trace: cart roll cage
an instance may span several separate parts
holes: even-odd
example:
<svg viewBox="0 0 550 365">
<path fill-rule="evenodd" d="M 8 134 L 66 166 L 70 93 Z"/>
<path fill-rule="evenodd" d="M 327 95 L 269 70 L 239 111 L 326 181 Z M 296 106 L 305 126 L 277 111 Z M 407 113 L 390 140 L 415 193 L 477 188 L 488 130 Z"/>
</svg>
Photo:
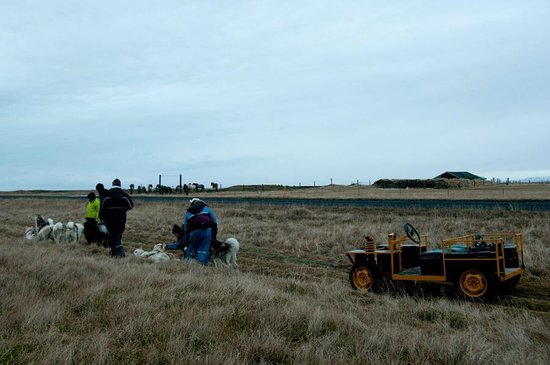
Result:
<svg viewBox="0 0 550 365">
<path fill-rule="evenodd" d="M 390 278 L 399 280 L 430 281 L 447 281 L 452 278 L 452 274 L 447 272 L 447 263 L 455 262 L 459 265 L 459 262 L 495 262 L 495 273 L 500 281 L 504 281 L 522 273 L 525 268 L 524 262 L 523 239 L 521 233 L 503 232 L 505 233 L 482 234 L 473 234 L 447 239 L 441 241 L 441 253 L 442 275 L 416 275 L 402 274 L 402 246 L 413 247 L 418 246 L 418 254 L 425 252 L 428 245 L 428 234 L 421 236 L 420 243 L 409 245 L 404 243 L 409 241 L 409 237 L 405 236 L 398 237 L 395 233 L 388 233 L 387 244 L 377 244 L 373 238 L 367 236 L 365 245 L 363 249 L 348 251 L 346 255 L 352 264 L 356 264 L 358 257 L 366 254 L 367 259 L 376 262 L 381 255 L 389 258 L 391 265 Z M 519 267 L 507 269 L 505 259 L 505 245 L 514 243 L 516 247 Z M 471 253 L 480 253 L 479 257 L 467 257 L 470 255 L 459 255 L 454 252 L 453 245 Z"/>
<path fill-rule="evenodd" d="M 520 233 L 505 232 L 501 233 L 469 235 L 443 240 L 441 245 L 443 257 L 443 260 L 454 260 L 449 258 L 445 258 L 446 253 L 452 252 L 452 247 L 456 245 L 466 247 L 469 252 L 478 249 L 485 250 L 490 249 L 492 253 L 493 248 L 496 256 L 488 259 L 496 261 L 496 272 L 497 276 L 506 279 L 517 274 L 516 272 L 509 274 L 506 269 L 504 261 L 502 259 L 505 255 L 504 249 L 506 244 L 511 243 L 515 244 L 519 262 L 521 269 L 525 269 L 524 261 L 523 238 Z"/>
</svg>

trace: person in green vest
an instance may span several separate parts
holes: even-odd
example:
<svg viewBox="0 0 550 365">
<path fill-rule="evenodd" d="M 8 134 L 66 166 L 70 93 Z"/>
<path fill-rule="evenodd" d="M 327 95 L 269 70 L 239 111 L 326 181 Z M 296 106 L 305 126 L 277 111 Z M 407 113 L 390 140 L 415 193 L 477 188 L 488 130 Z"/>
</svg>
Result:
<svg viewBox="0 0 550 365">
<path fill-rule="evenodd" d="M 98 224 L 99 220 L 100 200 L 93 191 L 88 194 L 88 202 L 86 208 L 86 213 L 84 227 L 84 233 L 87 243 L 90 244 L 91 242 L 98 241 Z"/>
</svg>

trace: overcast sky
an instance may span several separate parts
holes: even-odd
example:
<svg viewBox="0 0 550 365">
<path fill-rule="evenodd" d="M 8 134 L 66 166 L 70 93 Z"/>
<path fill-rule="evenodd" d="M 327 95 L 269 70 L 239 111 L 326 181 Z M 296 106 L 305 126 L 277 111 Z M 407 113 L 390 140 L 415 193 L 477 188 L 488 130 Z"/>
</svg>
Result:
<svg viewBox="0 0 550 365">
<path fill-rule="evenodd" d="M 431 178 L 445 171 L 468 171 L 487 178 L 550 176 L 550 1 L 542 1 L 284 1 L 102 1 L 18 1 L 0 0 L 0 190 L 37 189 L 92 189 L 98 181 L 108 185 L 117 176 L 124 185 L 156 184 L 160 173 L 166 185 L 177 185 L 181 173 L 185 182 L 219 182 L 224 186 L 266 183 L 295 185 L 369 183 L 381 178 Z"/>
</svg>

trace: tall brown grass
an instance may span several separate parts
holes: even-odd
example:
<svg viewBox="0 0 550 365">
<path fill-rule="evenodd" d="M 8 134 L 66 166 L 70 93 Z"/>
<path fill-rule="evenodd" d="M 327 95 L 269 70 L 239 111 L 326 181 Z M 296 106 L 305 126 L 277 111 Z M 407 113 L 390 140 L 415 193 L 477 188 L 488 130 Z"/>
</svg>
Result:
<svg viewBox="0 0 550 365">
<path fill-rule="evenodd" d="M 85 201 L 58 200 L 0 199 L 0 363 L 100 363 L 314 364 L 383 363 L 435 364 L 508 363 L 547 364 L 550 357 L 550 343 L 548 294 L 550 213 L 486 211 L 414 210 L 226 205 L 212 205 L 220 221 L 220 237 L 236 236 L 243 247 L 239 255 L 240 271 L 177 261 L 155 264 L 131 255 L 133 249 L 140 247 L 150 249 L 155 243 L 171 241 L 170 226 L 181 221 L 185 207 L 176 203 L 139 203 L 130 213 L 124 240 L 128 257 L 121 260 L 112 260 L 102 248 L 80 244 L 60 244 L 26 241 L 23 237 L 24 227 L 32 225 L 35 213 L 60 221 L 77 220 L 83 216 Z M 390 231 L 400 233 L 403 222 L 410 222 L 422 233 L 429 233 L 431 242 L 461 234 L 504 230 L 524 232 L 527 269 L 515 295 L 496 299 L 488 304 L 469 303 L 444 295 L 428 294 L 424 291 L 363 294 L 352 290 L 347 281 L 346 250 L 361 246 L 364 234 L 374 235 L 382 241 Z M 326 267 L 323 263 L 335 263 L 337 267 Z"/>
</svg>

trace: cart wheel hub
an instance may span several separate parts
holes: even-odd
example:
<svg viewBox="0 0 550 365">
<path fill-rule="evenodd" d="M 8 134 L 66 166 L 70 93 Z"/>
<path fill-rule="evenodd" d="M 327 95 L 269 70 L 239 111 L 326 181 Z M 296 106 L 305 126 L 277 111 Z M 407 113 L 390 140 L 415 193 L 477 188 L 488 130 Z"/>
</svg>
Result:
<svg viewBox="0 0 550 365">
<path fill-rule="evenodd" d="M 473 297 L 477 297 L 481 296 L 486 292 L 487 288 L 487 283 L 484 275 L 475 271 L 464 273 L 460 283 L 462 291 L 468 296 Z"/>
<path fill-rule="evenodd" d="M 366 289 L 370 289 L 374 281 L 371 271 L 367 269 L 363 268 L 364 269 L 358 269 L 354 274 L 353 279 L 356 287 L 359 288 Z"/>
</svg>

